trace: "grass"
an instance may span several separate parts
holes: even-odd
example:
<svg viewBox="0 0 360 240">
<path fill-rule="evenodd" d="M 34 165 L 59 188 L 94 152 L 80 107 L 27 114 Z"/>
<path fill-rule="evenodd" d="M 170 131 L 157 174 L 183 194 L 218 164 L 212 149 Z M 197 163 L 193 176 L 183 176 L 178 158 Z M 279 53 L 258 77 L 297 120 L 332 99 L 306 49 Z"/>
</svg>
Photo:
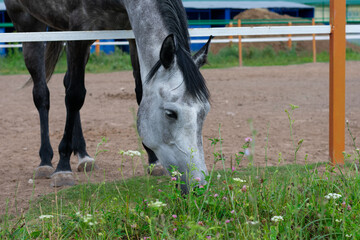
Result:
<svg viewBox="0 0 360 240">
<path fill-rule="evenodd" d="M 255 48 L 247 48 L 243 49 L 243 66 L 266 66 L 285 65 L 298 64 L 309 63 L 313 62 L 312 53 L 308 52 L 296 52 L 295 47 L 291 50 L 283 51 L 276 52 L 273 48 L 269 46 L 262 50 Z M 218 68 L 231 67 L 238 66 L 238 47 L 236 46 L 225 48 L 219 51 L 219 53 L 215 55 L 211 53 L 209 55 L 209 65 L 203 67 L 206 68 Z M 360 53 L 348 48 L 346 51 L 346 60 L 360 61 Z M 317 55 L 317 62 L 329 62 L 329 52 L 323 52 L 318 54 Z"/>
<path fill-rule="evenodd" d="M 86 72 L 91 73 L 111 72 L 128 70 L 132 70 L 131 62 L 129 54 L 125 53 L 118 49 L 112 54 L 107 55 L 102 52 L 98 57 L 96 54 L 91 54 L 86 68 Z M 22 52 L 18 49 L 10 49 L 6 57 L 0 57 L 0 75 L 21 74 L 28 74 L 23 58 Z M 65 73 L 67 69 L 66 54 L 63 53 L 55 69 L 55 73 Z"/>
<path fill-rule="evenodd" d="M 292 50 L 275 52 L 272 47 L 268 47 L 262 50 L 254 48 L 245 48 L 243 51 L 243 58 L 244 66 L 260 66 L 283 65 L 308 63 L 313 62 L 311 52 L 296 52 L 294 47 Z M 131 70 L 131 61 L 129 55 L 116 48 L 115 53 L 107 55 L 102 52 L 99 57 L 92 53 L 86 68 L 86 72 L 93 73 L 109 72 Z M 0 75 L 15 74 L 28 74 L 23 59 L 22 52 L 17 49 L 10 49 L 8 55 L 5 57 L 0 57 Z M 238 49 L 236 45 L 232 47 L 224 48 L 217 55 L 209 53 L 208 60 L 209 64 L 204 66 L 204 68 L 225 68 L 238 66 Z M 63 54 L 59 61 L 55 70 L 55 73 L 63 73 L 67 70 L 66 63 L 66 54 Z M 347 48 L 346 60 L 360 61 L 360 53 L 359 53 Z M 329 55 L 327 52 L 323 52 L 317 55 L 317 62 L 329 62 Z"/>
<path fill-rule="evenodd" d="M 7 215 L 0 219 L 0 239 L 7 239 L 360 239 L 360 176 L 355 163 L 359 163 L 359 150 L 347 124 L 348 129 L 353 141 L 354 154 L 343 154 L 347 163 L 344 168 L 334 167 L 325 163 L 298 165 L 294 164 L 280 166 L 283 160 L 279 155 L 279 165 L 272 167 L 257 167 L 253 165 L 253 157 L 256 132 L 250 120 L 251 137 L 246 138 L 242 147 L 234 157 L 235 163 L 231 169 L 225 168 L 225 160 L 222 151 L 223 141 L 219 126 L 219 136 L 208 140 L 213 147 L 214 164 L 222 165 L 224 170 L 218 171 L 212 169 L 207 177 L 208 185 L 192 188 L 188 195 L 182 196 L 178 186 L 179 182 L 170 176 L 160 177 L 141 176 L 115 182 L 94 184 L 88 183 L 65 189 L 45 196 L 32 203 L 29 210 L 24 214 L 11 219 Z M 302 145 L 297 144 L 291 130 L 295 122 L 292 117 L 298 106 L 290 105 L 290 109 L 286 111 L 289 121 L 291 139 L 294 143 L 294 159 L 296 162 L 296 152 Z M 123 161 L 143 157 L 129 151 L 125 152 L 121 151 L 119 157 Z M 102 154 L 107 154 L 103 147 L 104 137 L 95 152 Z M 239 163 L 247 163 L 247 168 L 239 168 Z M 119 177 L 123 171 L 119 169 Z M 173 175 L 179 174 L 173 171 Z"/>
</svg>

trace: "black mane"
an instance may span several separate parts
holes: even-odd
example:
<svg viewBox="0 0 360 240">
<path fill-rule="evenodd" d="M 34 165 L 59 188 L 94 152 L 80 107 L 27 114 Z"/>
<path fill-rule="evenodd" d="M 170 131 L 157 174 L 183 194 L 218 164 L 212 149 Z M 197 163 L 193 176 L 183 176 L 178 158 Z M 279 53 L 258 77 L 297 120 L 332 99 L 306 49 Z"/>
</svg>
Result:
<svg viewBox="0 0 360 240">
<path fill-rule="evenodd" d="M 181 0 L 158 0 L 157 3 L 160 14 L 169 34 L 173 34 L 177 43 L 176 57 L 179 68 L 183 75 L 187 92 L 192 96 L 204 102 L 209 100 L 210 94 L 205 81 L 198 68 L 192 59 L 190 52 L 190 39 L 188 31 L 187 17 Z M 160 59 L 150 71 L 147 77 L 147 81 L 151 80 L 161 66 Z"/>
</svg>

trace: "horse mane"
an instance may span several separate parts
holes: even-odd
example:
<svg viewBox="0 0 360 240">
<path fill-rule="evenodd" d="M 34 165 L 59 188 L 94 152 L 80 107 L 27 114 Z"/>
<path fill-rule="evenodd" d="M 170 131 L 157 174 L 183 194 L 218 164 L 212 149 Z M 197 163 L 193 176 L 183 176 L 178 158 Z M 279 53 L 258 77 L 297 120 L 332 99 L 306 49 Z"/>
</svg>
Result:
<svg viewBox="0 0 360 240">
<path fill-rule="evenodd" d="M 179 68 L 183 75 L 187 93 L 191 96 L 203 102 L 208 101 L 210 97 L 210 94 L 205 81 L 198 68 L 195 64 L 191 56 L 190 49 L 190 37 L 188 31 L 187 17 L 181 0 L 157 0 L 157 5 L 161 16 L 169 33 L 174 35 L 177 46 L 175 54 Z M 147 77 L 147 81 L 151 80 L 161 65 L 160 59 L 150 71 Z"/>
</svg>

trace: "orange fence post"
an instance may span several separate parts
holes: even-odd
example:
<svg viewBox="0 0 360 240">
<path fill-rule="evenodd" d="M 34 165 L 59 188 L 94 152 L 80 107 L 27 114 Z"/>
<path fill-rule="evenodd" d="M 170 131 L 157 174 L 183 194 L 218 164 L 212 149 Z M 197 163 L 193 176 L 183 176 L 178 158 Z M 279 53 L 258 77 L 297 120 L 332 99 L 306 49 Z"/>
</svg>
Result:
<svg viewBox="0 0 360 240">
<path fill-rule="evenodd" d="M 315 34 L 313 34 L 312 44 L 313 54 L 313 62 L 316 63 L 316 58 L 317 60 L 316 53 L 316 45 Z M 315 25 L 315 20 L 313 17 L 312 21 L 312 25 Z"/>
<path fill-rule="evenodd" d="M 98 57 L 100 54 L 100 45 L 96 44 L 98 45 L 95 45 L 95 52 Z M 96 39 L 96 43 L 99 43 L 101 41 L 97 40 Z"/>
<path fill-rule="evenodd" d="M 242 60 L 243 60 L 242 57 L 242 38 L 240 34 L 238 37 L 238 43 L 239 59 L 239 66 L 242 66 L 243 65 Z M 242 20 L 238 19 L 238 27 L 241 27 L 241 21 Z"/>
<path fill-rule="evenodd" d="M 231 21 L 229 24 L 229 27 L 233 27 L 233 23 Z M 229 40 L 232 40 L 233 38 L 233 36 L 229 36 Z M 232 41 L 230 41 L 230 46 L 232 46 Z"/>
<path fill-rule="evenodd" d="M 330 95 L 329 104 L 329 151 L 330 159 L 333 164 L 344 164 L 343 152 L 345 149 L 345 73 L 346 51 L 346 40 L 345 36 L 346 16 L 346 1 L 330 0 L 330 24 L 331 28 L 330 39 L 330 82 L 329 97 Z"/>
<path fill-rule="evenodd" d="M 289 38 L 288 41 L 288 47 L 291 51 L 292 48 L 292 45 L 291 34 L 289 34 L 288 37 Z M 292 26 L 292 23 L 290 22 L 289 21 L 288 26 Z"/>
</svg>

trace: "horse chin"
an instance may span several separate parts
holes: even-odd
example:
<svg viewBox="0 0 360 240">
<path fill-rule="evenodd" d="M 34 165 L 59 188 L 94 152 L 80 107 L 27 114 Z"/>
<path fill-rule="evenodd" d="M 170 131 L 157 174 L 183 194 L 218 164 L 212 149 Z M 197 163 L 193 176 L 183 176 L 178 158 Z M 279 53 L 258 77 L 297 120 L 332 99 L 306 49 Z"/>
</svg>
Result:
<svg viewBox="0 0 360 240">
<path fill-rule="evenodd" d="M 187 153 L 171 147 L 169 148 L 158 149 L 155 153 L 163 167 L 168 170 L 170 175 L 174 175 L 173 172 L 174 166 L 178 172 L 182 173 L 181 181 L 187 183 L 181 185 L 181 189 L 183 194 L 189 193 L 189 188 L 190 186 L 194 187 L 203 186 L 207 184 L 205 177 L 208 173 L 205 163 L 204 159 L 203 152 L 190 154 L 190 152 Z"/>
</svg>

